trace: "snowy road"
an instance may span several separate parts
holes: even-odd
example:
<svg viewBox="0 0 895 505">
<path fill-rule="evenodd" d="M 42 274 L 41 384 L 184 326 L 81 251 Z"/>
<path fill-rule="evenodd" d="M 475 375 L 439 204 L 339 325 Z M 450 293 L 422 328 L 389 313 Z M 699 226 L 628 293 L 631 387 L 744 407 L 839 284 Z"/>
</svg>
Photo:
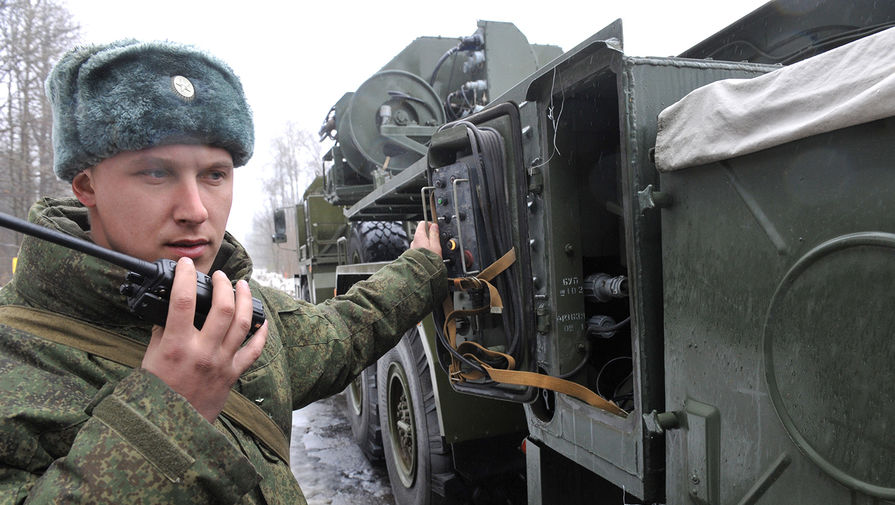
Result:
<svg viewBox="0 0 895 505">
<path fill-rule="evenodd" d="M 344 396 L 340 394 L 317 402 L 293 413 L 293 427 L 291 451 L 292 470 L 302 488 L 309 505 L 395 505 L 384 466 L 372 466 L 354 443 L 350 425 L 343 412 Z"/>
</svg>

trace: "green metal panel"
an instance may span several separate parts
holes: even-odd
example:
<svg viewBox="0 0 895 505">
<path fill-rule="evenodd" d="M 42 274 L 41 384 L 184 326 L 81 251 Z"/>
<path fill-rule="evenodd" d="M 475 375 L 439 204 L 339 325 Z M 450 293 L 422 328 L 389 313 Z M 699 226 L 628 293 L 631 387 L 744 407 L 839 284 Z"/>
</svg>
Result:
<svg viewBox="0 0 895 505">
<path fill-rule="evenodd" d="M 324 182 L 323 177 L 318 177 L 310 184 L 303 197 L 303 201 L 295 206 L 294 233 L 297 238 L 298 248 L 292 253 L 298 260 L 298 266 L 295 275 L 301 277 L 301 282 L 307 284 L 309 290 L 304 294 L 314 303 L 319 303 L 333 296 L 333 290 L 335 286 L 335 269 L 339 260 L 338 240 L 345 234 L 347 221 L 341 208 L 327 202 L 322 194 Z"/>
<path fill-rule="evenodd" d="M 532 44 L 531 46 L 536 58 L 536 63 L 538 68 L 542 67 L 549 63 L 556 58 L 562 55 L 563 53 L 562 49 L 558 46 L 552 45 Z"/>
<path fill-rule="evenodd" d="M 621 80 L 624 93 L 618 98 L 625 111 L 623 127 L 623 189 L 630 281 L 629 288 L 632 294 L 634 340 L 632 352 L 639 357 L 638 383 L 642 393 L 639 408 L 641 414 L 669 407 L 663 403 L 663 373 L 675 363 L 663 358 L 662 289 L 663 269 L 658 215 L 644 207 L 644 200 L 638 196 L 651 184 L 657 184 L 657 173 L 648 153 L 655 144 L 656 117 L 660 111 L 696 88 L 720 79 L 753 77 L 771 71 L 773 67 L 748 64 L 660 58 L 626 58 Z M 673 459 L 663 454 L 661 439 L 644 433 L 649 441 L 642 449 L 646 467 L 679 469 L 680 465 L 667 463 Z M 652 481 L 658 489 L 662 481 Z M 652 478 L 662 478 L 658 472 Z"/>
<path fill-rule="evenodd" d="M 294 220 L 295 244 L 299 251 L 298 255 L 301 260 L 306 259 L 302 256 L 301 251 L 307 251 L 309 239 L 308 232 L 307 219 L 304 202 L 302 202 L 294 207 Z"/>
<path fill-rule="evenodd" d="M 895 119 L 887 119 L 809 138 L 720 163 L 661 175 L 662 191 L 672 195 L 674 206 L 662 210 L 667 409 L 678 410 L 693 399 L 716 408 L 721 419 L 720 460 L 711 462 L 720 479 L 720 503 L 837 504 L 870 503 L 895 499 L 895 449 L 891 436 L 895 399 L 891 330 L 895 325 L 891 287 L 895 281 L 895 202 L 892 198 Z M 668 465 L 668 504 L 690 503 L 692 478 L 682 465 Z M 668 432 L 668 462 L 679 462 L 691 452 L 688 430 Z"/>
<path fill-rule="evenodd" d="M 307 216 L 312 254 L 315 259 L 315 263 L 330 262 L 338 262 L 338 251 L 337 242 L 345 233 L 347 221 L 342 211 L 341 207 L 335 206 L 326 201 L 322 195 L 307 195 L 305 202 L 305 210 Z"/>
<path fill-rule="evenodd" d="M 662 334 L 662 276 L 658 219 L 654 214 L 642 213 L 637 195 L 648 184 L 658 182 L 648 152 L 655 142 L 655 120 L 658 112 L 698 86 L 725 77 L 750 77 L 768 71 L 766 66 L 625 57 L 610 43 L 581 44 L 577 53 L 564 56 L 555 71 L 544 68 L 532 82 L 526 97 L 536 101 L 541 154 L 531 161 L 529 186 L 534 190 L 530 198 L 533 273 L 539 317 L 537 341 L 538 363 L 553 375 L 564 374 L 581 362 L 588 345 L 595 354 L 590 360 L 604 362 L 601 352 L 627 354 L 634 363 L 634 411 L 626 418 L 616 417 L 557 394 L 554 403 L 536 402 L 527 409 L 531 436 L 569 459 L 645 500 L 662 500 L 663 493 L 664 448 L 661 437 L 645 431 L 640 416 L 664 406 Z M 606 304 L 595 309 L 585 303 L 581 288 L 586 275 L 602 271 L 627 274 L 630 295 L 625 308 Z M 597 310 L 631 314 L 630 342 L 594 342 L 585 335 L 585 320 Z M 595 377 L 580 373 L 574 379 L 594 389 Z"/>
<path fill-rule="evenodd" d="M 402 70 L 429 80 L 437 62 L 443 54 L 458 44 L 460 40 L 456 37 L 419 37 L 406 47 L 380 70 Z M 455 57 L 445 63 L 439 72 L 436 80 L 433 84 L 433 88 L 440 97 L 457 88 L 466 81 L 466 75 L 461 71 L 463 63 L 462 58 Z"/>
<path fill-rule="evenodd" d="M 480 21 L 479 26 L 484 29 L 485 39 L 485 54 L 486 76 L 490 97 L 496 97 L 501 95 L 523 79 L 538 69 L 538 62 L 534 52 L 526 37 L 511 23 Z"/>
<path fill-rule="evenodd" d="M 542 465 L 541 450 L 537 444 L 533 443 L 526 443 L 526 480 L 528 501 L 528 505 L 544 505 L 543 498 L 542 472 L 545 470 Z"/>
<path fill-rule="evenodd" d="M 615 69 L 620 66 L 622 54 L 603 42 L 582 47 L 577 54 L 565 56 L 556 70 L 546 69 L 531 84 L 527 97 L 535 102 L 541 154 L 531 159 L 529 187 L 534 190 L 530 197 L 532 264 L 538 318 L 537 351 L 539 364 L 552 375 L 568 373 L 581 362 L 590 343 L 585 335 L 586 310 L 582 284 L 594 258 L 616 258 L 611 262 L 618 266 L 625 264 L 625 254 L 618 232 L 621 220 L 617 181 L 619 169 L 619 83 Z M 539 401 L 527 408 L 530 436 L 577 464 L 638 496 L 644 496 L 643 469 L 639 455 L 641 440 L 637 414 L 622 418 L 587 406 L 577 400 L 556 394 L 552 401 Z M 593 375 L 579 373 L 574 380 L 594 390 Z"/>
<path fill-rule="evenodd" d="M 337 265 L 333 263 L 310 264 L 308 268 L 310 280 L 310 288 L 314 296 L 312 303 L 320 303 L 334 296 L 334 289 L 336 285 L 336 272 Z"/>
<path fill-rule="evenodd" d="M 440 366 L 435 352 L 436 344 L 436 335 L 433 318 L 430 314 L 418 325 L 430 367 L 441 432 L 449 444 L 492 437 L 510 433 L 524 433 L 526 426 L 525 417 L 521 405 L 509 402 L 458 393 L 451 386 L 447 374 Z"/>
</svg>

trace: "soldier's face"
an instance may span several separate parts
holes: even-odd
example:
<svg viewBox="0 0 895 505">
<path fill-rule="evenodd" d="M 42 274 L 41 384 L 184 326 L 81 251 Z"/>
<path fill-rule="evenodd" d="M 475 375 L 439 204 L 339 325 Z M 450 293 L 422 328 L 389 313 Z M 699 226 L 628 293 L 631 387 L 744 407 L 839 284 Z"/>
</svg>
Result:
<svg viewBox="0 0 895 505">
<path fill-rule="evenodd" d="M 120 153 L 77 175 L 72 183 L 74 194 L 89 209 L 92 239 L 98 244 L 149 261 L 165 258 L 176 260 L 187 255 L 193 260 L 198 270 L 207 273 L 222 242 L 232 202 L 233 182 L 233 164 L 231 155 L 225 150 L 202 145 L 168 145 Z"/>
</svg>

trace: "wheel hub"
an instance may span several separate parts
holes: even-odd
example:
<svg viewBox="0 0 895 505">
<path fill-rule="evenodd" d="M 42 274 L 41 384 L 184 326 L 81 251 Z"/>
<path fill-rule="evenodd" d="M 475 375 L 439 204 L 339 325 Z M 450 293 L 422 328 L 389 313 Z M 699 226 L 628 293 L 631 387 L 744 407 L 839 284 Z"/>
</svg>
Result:
<svg viewBox="0 0 895 505">
<path fill-rule="evenodd" d="M 388 379 L 388 409 L 389 432 L 391 441 L 390 445 L 398 475 L 403 485 L 409 489 L 414 484 L 417 466 L 416 449 L 417 440 L 415 429 L 412 400 L 403 368 L 398 363 L 392 363 L 389 368 Z"/>
</svg>

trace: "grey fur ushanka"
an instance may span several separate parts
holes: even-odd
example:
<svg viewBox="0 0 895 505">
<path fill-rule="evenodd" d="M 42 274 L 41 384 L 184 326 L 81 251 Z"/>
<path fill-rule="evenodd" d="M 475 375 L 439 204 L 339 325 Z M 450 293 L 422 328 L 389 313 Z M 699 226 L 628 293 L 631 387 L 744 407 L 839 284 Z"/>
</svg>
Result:
<svg viewBox="0 0 895 505">
<path fill-rule="evenodd" d="M 109 44 L 77 47 L 62 57 L 47 79 L 46 91 L 53 107 L 53 139 L 55 158 L 54 172 L 60 179 L 70 182 L 77 173 L 123 151 L 133 151 L 165 144 L 202 144 L 225 149 L 231 154 L 236 167 L 246 164 L 253 152 L 254 134 L 252 115 L 239 79 L 228 65 L 214 57 L 190 46 L 169 42 L 143 42 L 125 40 Z"/>
</svg>

